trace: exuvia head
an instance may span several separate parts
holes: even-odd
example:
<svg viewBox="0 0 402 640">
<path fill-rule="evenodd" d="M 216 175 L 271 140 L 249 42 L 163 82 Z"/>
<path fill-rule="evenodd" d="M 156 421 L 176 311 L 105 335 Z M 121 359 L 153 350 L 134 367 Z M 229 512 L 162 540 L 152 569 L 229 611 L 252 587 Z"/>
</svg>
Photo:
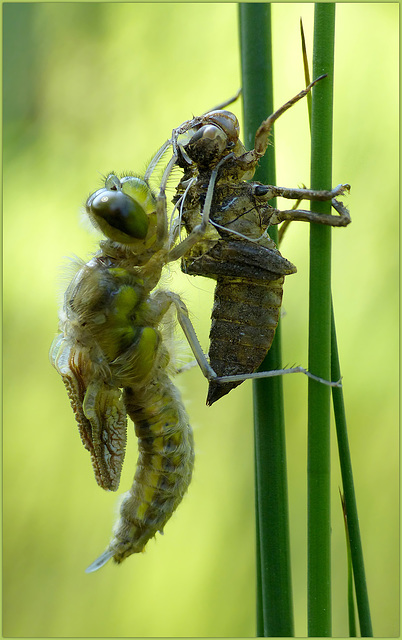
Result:
<svg viewBox="0 0 402 640">
<path fill-rule="evenodd" d="M 185 154 L 199 166 L 209 166 L 220 159 L 225 153 L 232 150 L 238 142 L 240 129 L 238 121 L 235 115 L 229 111 L 221 110 L 217 110 L 208 113 L 203 116 L 199 124 L 185 133 L 180 142 L 180 147 L 184 148 Z"/>
</svg>

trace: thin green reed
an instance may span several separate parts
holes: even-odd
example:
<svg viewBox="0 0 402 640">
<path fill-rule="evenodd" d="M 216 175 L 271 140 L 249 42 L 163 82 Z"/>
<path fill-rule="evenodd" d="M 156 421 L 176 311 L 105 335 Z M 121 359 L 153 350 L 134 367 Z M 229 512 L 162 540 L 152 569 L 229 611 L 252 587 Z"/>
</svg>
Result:
<svg viewBox="0 0 402 640">
<path fill-rule="evenodd" d="M 331 636 L 332 625 L 331 616 L 331 553 L 330 536 L 331 530 L 330 507 L 330 388 L 309 379 L 308 388 L 308 578 L 308 636 Z M 315 7 L 314 26 L 313 79 L 325 73 L 329 77 L 314 88 L 312 99 L 311 138 L 311 189 L 330 189 L 332 185 L 332 118 L 335 22 L 335 3 L 317 3 Z M 310 281 L 309 304 L 309 370 L 325 379 L 330 380 L 331 310 L 331 230 L 329 226 L 312 224 L 310 228 Z M 330 202 L 321 203 L 311 202 L 311 209 L 321 214 L 330 213 Z"/>
<path fill-rule="evenodd" d="M 348 577 L 348 605 L 349 635 L 353 638 L 356 634 L 354 608 L 354 592 L 355 590 L 358 610 L 360 627 L 362 636 L 373 636 L 367 588 L 359 523 L 353 477 L 351 458 L 349 447 L 345 409 L 344 404 L 342 387 L 332 387 L 332 395 L 340 463 L 344 495 L 341 494 L 344 515 L 346 534 Z M 331 380 L 336 381 L 341 379 L 333 305 L 331 300 Z M 311 82 L 303 26 L 300 20 L 303 60 L 306 86 Z M 307 97 L 310 125 L 311 130 L 311 93 Z"/>
<path fill-rule="evenodd" d="M 346 418 L 342 388 L 333 388 L 332 392 L 339 456 L 343 486 L 345 517 L 347 521 L 347 531 L 350 544 L 350 555 L 353 568 L 353 574 L 361 637 L 372 637 L 373 634 L 364 562 L 357 507 L 348 437 Z M 332 315 L 331 330 L 331 380 L 337 380 L 341 378 L 341 372 L 339 362 L 335 324 L 333 310 L 331 310 Z"/>
<path fill-rule="evenodd" d="M 285 443 L 283 413 L 282 386 L 280 378 L 254 381 L 255 420 L 257 565 L 257 636 L 293 636 L 293 621 L 289 542 Z M 308 631 L 310 636 L 331 636 L 330 507 L 330 477 L 329 388 L 309 380 L 308 513 Z M 240 29 L 246 147 L 253 147 L 255 131 L 263 119 L 273 111 L 272 81 L 271 20 L 269 4 L 240 4 Z M 335 4 L 319 3 L 315 9 L 313 78 L 327 72 L 329 78 L 314 89 L 312 147 L 312 170 L 311 187 L 317 189 L 332 188 L 332 105 L 335 21 Z M 331 367 L 332 380 L 340 378 L 334 322 L 331 317 L 330 270 L 331 248 L 331 233 L 329 228 L 311 224 L 309 369 L 329 380 Z M 360 626 L 362 636 L 371 636 L 372 632 L 349 450 L 341 389 L 332 389 L 342 476 L 351 542 L 351 552 Z M 255 178 L 267 183 L 276 184 L 274 152 L 271 145 Z M 280 326 L 276 338 L 262 369 L 281 368 L 280 347 Z M 329 213 L 328 203 L 312 203 L 313 211 Z"/>
<path fill-rule="evenodd" d="M 284 637 L 294 635 L 289 532 L 288 498 L 282 381 L 280 377 L 253 381 L 255 441 L 256 511 L 257 637 Z M 271 23 L 270 3 L 240 3 L 239 8 L 242 78 L 244 109 L 244 141 L 248 149 L 253 147 L 255 133 L 260 124 L 273 110 Z M 255 179 L 267 184 L 276 184 L 274 149 L 271 145 L 260 163 Z M 273 344 L 260 369 L 281 369 L 280 327 L 278 326 Z M 277 243 L 276 228 L 272 236 Z"/>
</svg>

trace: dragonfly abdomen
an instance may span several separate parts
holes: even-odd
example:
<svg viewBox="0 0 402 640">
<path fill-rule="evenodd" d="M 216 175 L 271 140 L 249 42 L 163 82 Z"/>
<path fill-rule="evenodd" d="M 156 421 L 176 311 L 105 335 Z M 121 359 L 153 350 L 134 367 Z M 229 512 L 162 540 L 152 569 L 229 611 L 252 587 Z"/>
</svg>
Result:
<svg viewBox="0 0 402 640">
<path fill-rule="evenodd" d="M 161 373 L 157 380 L 150 382 L 147 388 L 139 393 L 136 389 L 126 388 L 124 392 L 124 399 L 127 412 L 134 422 L 138 440 L 139 454 L 136 471 L 132 487 L 126 494 L 120 507 L 120 515 L 109 550 L 114 552 L 113 558 L 118 564 L 131 554 L 143 551 L 146 544 L 158 531 L 162 532 L 165 525 L 181 501 L 191 481 L 194 459 L 193 438 L 190 424 L 178 391 L 166 374 Z"/>
<path fill-rule="evenodd" d="M 209 358 L 212 367 L 218 376 L 245 374 L 256 371 L 264 359 L 272 343 L 279 318 L 282 299 L 284 276 L 276 280 L 264 281 L 220 277 L 217 282 L 211 319 Z M 241 382 L 222 383 L 210 381 L 207 402 L 209 406 Z"/>
</svg>

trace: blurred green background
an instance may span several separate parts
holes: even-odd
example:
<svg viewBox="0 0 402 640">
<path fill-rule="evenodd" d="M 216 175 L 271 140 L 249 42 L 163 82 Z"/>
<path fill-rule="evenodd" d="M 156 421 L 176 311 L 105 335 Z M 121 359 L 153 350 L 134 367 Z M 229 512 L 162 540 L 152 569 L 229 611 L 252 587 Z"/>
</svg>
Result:
<svg viewBox="0 0 402 640">
<path fill-rule="evenodd" d="M 47 352 L 57 328 L 57 302 L 64 287 L 61 266 L 66 255 L 87 256 L 95 249 L 96 237 L 80 224 L 80 208 L 108 170 L 143 172 L 150 158 L 176 125 L 233 95 L 240 85 L 236 4 L 50 3 L 14 4 L 3 4 L 4 56 L 4 372 L 3 635 L 40 637 L 131 636 L 255 636 L 255 603 L 252 387 L 248 381 L 210 409 L 205 406 L 207 384 L 196 368 L 177 379 L 191 418 L 196 440 L 196 468 L 189 492 L 161 538 L 150 542 L 145 553 L 87 576 L 83 569 L 105 549 L 115 517 L 117 496 L 100 491 L 93 478 L 88 455 L 82 446 L 63 384 L 48 362 Z M 398 4 L 346 3 L 337 6 L 333 184 L 350 182 L 351 227 L 333 231 L 333 292 L 351 447 L 375 636 L 399 636 L 398 325 Z M 285 380 L 291 533 L 296 633 L 306 635 L 306 378 L 289 375 Z M 307 364 L 308 225 L 293 224 L 287 234 L 281 252 L 298 266 L 298 273 L 286 279 L 283 308 L 284 364 Z M 304 87 L 298 18 L 303 17 L 308 47 L 312 51 L 313 4 L 273 4 L 275 106 L 279 106 Z M 276 124 L 277 175 L 280 186 L 296 186 L 309 182 L 309 130 L 305 101 L 287 112 Z M 333 481 L 333 635 L 347 635 L 346 567 L 343 525 L 338 490 L 341 483 L 334 434 Z M 184 296 L 203 344 L 207 346 L 212 290 L 207 280 L 186 278 L 172 269 L 164 284 Z M 131 428 L 120 494 L 130 486 L 136 462 L 136 441 Z M 240 117 L 241 103 L 232 108 Z"/>
</svg>

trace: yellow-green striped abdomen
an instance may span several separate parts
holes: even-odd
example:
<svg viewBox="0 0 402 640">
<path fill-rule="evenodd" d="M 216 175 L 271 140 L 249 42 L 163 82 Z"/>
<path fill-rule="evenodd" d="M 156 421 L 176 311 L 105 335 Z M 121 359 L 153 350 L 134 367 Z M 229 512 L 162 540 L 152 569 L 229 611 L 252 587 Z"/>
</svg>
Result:
<svg viewBox="0 0 402 640">
<path fill-rule="evenodd" d="M 127 413 L 134 422 L 136 434 L 138 438 L 139 456 L 133 484 L 123 500 L 120 510 L 120 519 L 114 532 L 114 536 L 107 553 L 113 552 L 113 557 L 117 564 L 133 553 L 141 552 L 150 538 L 163 528 L 181 501 L 191 481 L 194 459 L 193 438 L 190 424 L 178 391 L 166 374 L 160 371 L 159 375 L 140 394 L 134 389 L 125 389 L 124 398 Z"/>
</svg>

